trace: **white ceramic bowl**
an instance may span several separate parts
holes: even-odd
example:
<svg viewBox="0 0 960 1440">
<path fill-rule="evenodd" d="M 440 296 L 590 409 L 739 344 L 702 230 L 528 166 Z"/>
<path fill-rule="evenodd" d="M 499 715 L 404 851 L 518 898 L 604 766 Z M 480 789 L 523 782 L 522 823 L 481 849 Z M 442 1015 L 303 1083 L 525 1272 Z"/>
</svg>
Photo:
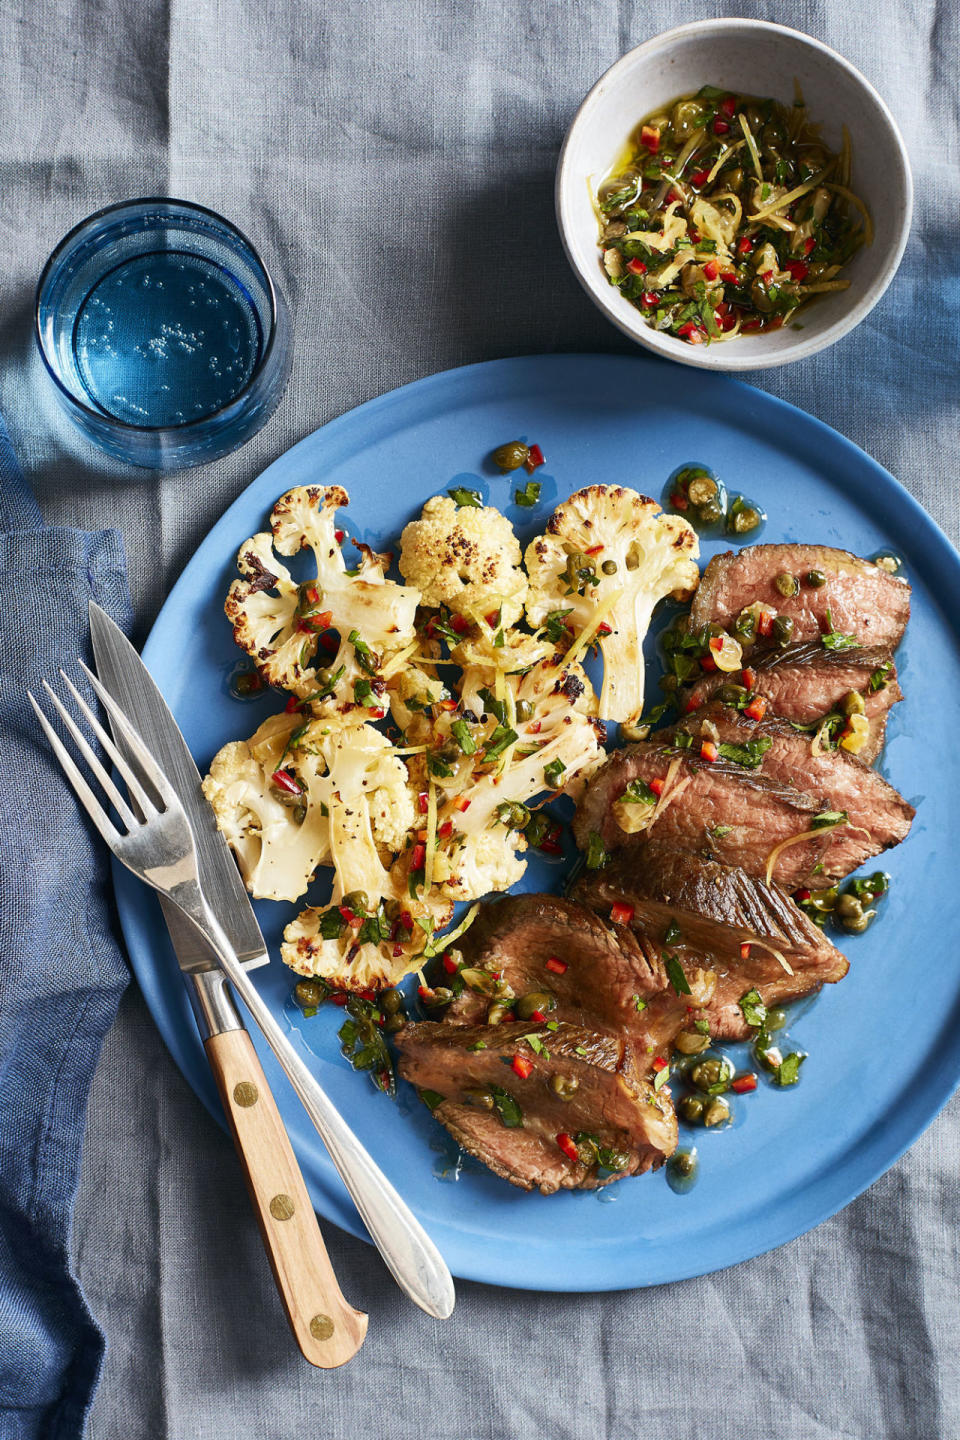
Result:
<svg viewBox="0 0 960 1440">
<path fill-rule="evenodd" d="M 912 210 L 912 178 L 903 139 L 887 107 L 866 79 L 837 53 L 806 35 L 771 23 L 745 19 L 714 19 L 684 25 L 659 35 L 624 55 L 594 86 L 578 110 L 561 150 L 556 183 L 557 215 L 564 246 L 576 274 L 594 301 L 621 330 L 652 351 L 689 365 L 721 371 L 769 368 L 804 358 L 833 343 L 864 319 L 886 290 L 899 264 L 908 237 Z M 706 84 L 792 103 L 795 79 L 800 82 L 810 117 L 831 149 L 840 149 L 843 123 L 851 134 L 853 188 L 870 210 L 875 232 L 873 244 L 860 250 L 842 274 L 852 282 L 848 290 L 822 295 L 799 313 L 796 327 L 738 337 L 729 342 L 696 347 L 646 326 L 637 309 L 609 283 L 603 270 L 592 197 L 613 166 L 634 127 L 645 116 Z"/>
</svg>

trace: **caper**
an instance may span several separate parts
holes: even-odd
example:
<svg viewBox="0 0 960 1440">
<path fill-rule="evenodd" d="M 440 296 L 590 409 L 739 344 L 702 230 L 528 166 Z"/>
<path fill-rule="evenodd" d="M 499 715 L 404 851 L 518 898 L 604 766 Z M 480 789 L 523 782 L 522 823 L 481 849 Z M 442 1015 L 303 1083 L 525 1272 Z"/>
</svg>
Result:
<svg viewBox="0 0 960 1440">
<path fill-rule="evenodd" d="M 369 908 L 369 898 L 366 891 L 361 890 L 357 890 L 348 893 L 344 898 L 342 904 L 356 915 L 362 915 L 367 913 Z"/>
<path fill-rule="evenodd" d="M 687 493 L 690 502 L 695 505 L 701 505 L 716 498 L 718 491 L 717 483 L 713 478 L 707 475 L 698 475 L 689 482 Z"/>
<path fill-rule="evenodd" d="M 384 912 L 388 920 L 393 921 L 399 918 L 402 910 L 402 905 L 400 901 L 395 898 L 391 898 L 384 901 Z"/>
<path fill-rule="evenodd" d="M 701 105 L 694 101 L 688 100 L 682 100 L 675 105 L 671 117 L 671 130 L 673 138 L 676 142 L 685 142 L 700 126 L 703 112 Z"/>
<path fill-rule="evenodd" d="M 723 516 L 723 510 L 718 500 L 711 500 L 697 507 L 696 517 L 702 525 L 713 525 L 719 523 Z"/>
<path fill-rule="evenodd" d="M 713 1057 L 699 1062 L 693 1069 L 691 1073 L 691 1080 L 696 1087 L 705 1092 L 715 1085 L 727 1082 L 733 1075 L 733 1068 L 730 1062 L 725 1058 Z"/>
<path fill-rule="evenodd" d="M 736 705 L 749 694 L 748 690 L 743 686 L 730 683 L 725 683 L 719 687 L 718 696 L 723 703 L 729 705 Z"/>
<path fill-rule="evenodd" d="M 297 1003 L 303 1009 L 318 1007 L 324 1000 L 328 992 L 326 987 L 313 980 L 301 980 L 294 988 L 294 996 Z"/>
<path fill-rule="evenodd" d="M 733 513 L 732 518 L 734 533 L 748 533 L 758 527 L 761 522 L 761 515 L 754 506 L 744 506 Z"/>
<path fill-rule="evenodd" d="M 728 171 L 722 172 L 720 178 L 722 183 L 723 189 L 739 194 L 742 189 L 745 178 L 743 168 L 737 165 Z"/>
<path fill-rule="evenodd" d="M 743 113 L 755 137 L 756 137 L 763 127 L 765 122 L 765 117 L 761 108 L 756 104 L 749 104 L 744 108 Z"/>
<path fill-rule="evenodd" d="M 757 618 L 751 611 L 745 611 L 739 615 L 734 623 L 734 634 L 742 641 L 751 642 L 756 638 Z"/>
<path fill-rule="evenodd" d="M 773 1032 L 780 1030 L 786 1023 L 787 1018 L 786 1011 L 780 1007 L 775 1007 L 767 1010 L 764 1025 L 767 1030 Z"/>
<path fill-rule="evenodd" d="M 602 573 L 608 576 L 616 574 L 619 566 L 615 560 L 609 559 L 602 562 L 601 569 Z"/>
<path fill-rule="evenodd" d="M 795 627 L 795 621 L 790 616 L 778 616 L 773 620 L 771 632 L 773 640 L 780 646 L 788 646 Z"/>
<path fill-rule="evenodd" d="M 597 1157 L 602 1168 L 614 1172 L 620 1172 L 626 1169 L 630 1162 L 630 1154 L 626 1151 L 613 1147 L 604 1147 L 602 1157 Z"/>
<path fill-rule="evenodd" d="M 823 571 L 815 569 L 808 571 L 805 577 L 807 584 L 813 588 L 820 588 L 826 584 L 827 578 Z"/>
<path fill-rule="evenodd" d="M 797 577 L 787 572 L 782 572 L 775 578 L 775 586 L 779 594 L 787 598 L 795 596 L 799 593 L 800 586 Z"/>
<path fill-rule="evenodd" d="M 697 1157 L 689 1151 L 677 1151 L 671 1159 L 670 1164 L 671 1168 L 676 1175 L 686 1179 L 693 1175 L 697 1169 Z"/>
<path fill-rule="evenodd" d="M 761 279 L 756 278 L 751 282 L 750 295 L 753 306 L 760 312 L 768 313 L 772 310 L 773 304 L 768 293 L 767 288 Z"/>
<path fill-rule="evenodd" d="M 315 672 L 315 682 L 319 689 L 323 689 L 330 685 L 332 681 L 332 674 L 329 669 L 323 668 Z"/>
<path fill-rule="evenodd" d="M 450 1004 L 454 998 L 452 990 L 446 987 L 435 987 L 426 995 L 421 995 L 422 1002 L 427 1009 L 438 1009 Z"/>
<path fill-rule="evenodd" d="M 703 1124 L 707 1127 L 712 1127 L 724 1123 L 730 1119 L 730 1107 L 722 1097 L 716 1096 L 711 1099 L 705 1108 L 703 1116 Z"/>
<path fill-rule="evenodd" d="M 396 1014 L 403 1008 L 404 1000 L 402 993 L 396 988 L 390 987 L 382 991 L 378 997 L 378 1003 L 380 1008 L 386 1015 L 391 1016 Z"/>
<path fill-rule="evenodd" d="M 534 991 L 521 996 L 514 1004 L 513 1008 L 518 1019 L 525 1020 L 531 1019 L 535 1013 L 544 1014 L 556 1008 L 557 1002 L 555 997 L 548 992 L 538 992 Z"/>
<path fill-rule="evenodd" d="M 685 1055 L 691 1055 L 698 1054 L 710 1046 L 710 1037 L 695 1030 L 682 1030 L 677 1035 L 674 1042 L 676 1049 Z"/>
<path fill-rule="evenodd" d="M 529 448 L 520 441 L 514 441 L 500 446 L 492 452 L 492 459 L 502 473 L 512 472 L 524 464 L 529 458 Z"/>
<path fill-rule="evenodd" d="M 871 909 L 849 917 L 842 918 L 841 923 L 844 929 L 853 933 L 861 933 L 867 929 L 876 915 L 876 911 Z"/>
<path fill-rule="evenodd" d="M 405 1027 L 407 1023 L 406 1015 L 399 1013 L 387 1016 L 384 1025 L 385 1032 L 389 1034 L 396 1034 Z"/>
<path fill-rule="evenodd" d="M 846 693 L 841 700 L 841 708 L 844 714 L 849 716 L 854 714 L 865 715 L 866 707 L 863 697 L 858 691 L 851 691 Z"/>
<path fill-rule="evenodd" d="M 501 1024 L 510 1009 L 510 1003 L 505 1001 L 495 1001 L 488 1009 L 486 1021 L 488 1025 L 495 1026 Z"/>
<path fill-rule="evenodd" d="M 516 714 L 518 719 L 522 721 L 527 721 L 533 718 L 534 712 L 534 707 L 531 701 L 522 699 L 516 702 Z"/>
<path fill-rule="evenodd" d="M 495 1102 L 495 1097 L 489 1086 L 465 1088 L 462 1092 L 462 1098 L 467 1104 L 477 1108 L 493 1110 Z"/>
<path fill-rule="evenodd" d="M 698 1095 L 689 1094 L 683 1097 L 679 1103 L 679 1109 L 682 1116 L 688 1123 L 693 1124 L 699 1123 L 702 1119 L 705 1106 L 704 1100 Z"/>
<path fill-rule="evenodd" d="M 857 896 L 849 892 L 841 892 L 836 899 L 835 913 L 843 919 L 860 917 L 863 912 L 862 904 Z"/>
<path fill-rule="evenodd" d="M 626 569 L 632 572 L 639 568 L 640 562 L 640 556 L 636 550 L 632 548 L 628 552 L 625 561 Z"/>
<path fill-rule="evenodd" d="M 550 1080 L 550 1088 L 560 1099 L 566 1101 L 570 1100 L 579 1088 L 579 1081 L 576 1076 L 564 1076 L 560 1074 L 554 1074 Z"/>
</svg>

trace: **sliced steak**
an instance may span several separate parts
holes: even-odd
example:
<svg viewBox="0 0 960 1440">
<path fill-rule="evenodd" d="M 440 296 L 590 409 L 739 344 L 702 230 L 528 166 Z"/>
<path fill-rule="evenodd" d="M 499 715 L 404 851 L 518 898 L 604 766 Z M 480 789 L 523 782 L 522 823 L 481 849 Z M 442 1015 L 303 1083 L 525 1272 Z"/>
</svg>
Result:
<svg viewBox="0 0 960 1440">
<path fill-rule="evenodd" d="M 603 1035 L 561 1021 L 554 1032 L 543 1025 L 460 1026 L 428 1022 L 406 1026 L 397 1036 L 400 1074 L 420 1089 L 443 1097 L 432 1111 L 462 1147 L 512 1184 L 550 1194 L 561 1188 L 596 1188 L 618 1178 L 659 1167 L 677 1146 L 677 1123 L 668 1095 L 640 1079 L 632 1046 L 621 1036 Z M 556 1137 L 578 1137 L 588 1134 L 602 1149 L 619 1152 L 616 1170 L 569 1157 Z M 525 1072 L 519 1075 L 513 1067 L 516 1056 Z M 520 1109 L 511 1116 L 509 1102 Z"/>
<path fill-rule="evenodd" d="M 807 830 L 823 806 L 791 785 L 732 763 L 702 761 L 697 750 L 678 751 L 669 744 L 670 731 L 664 744 L 659 737 L 616 751 L 592 777 L 577 808 L 572 827 L 579 847 L 586 850 L 591 832 L 598 833 L 608 851 L 643 844 L 650 838 L 763 875 L 769 854 L 776 845 Z M 648 812 L 654 818 L 648 829 L 630 834 L 622 828 L 614 808 L 630 782 L 639 779 L 648 783 L 670 781 L 661 804 Z M 783 853 L 776 874 L 781 884 L 792 890 L 808 880 L 827 849 L 828 831 L 794 845 Z M 637 814 L 648 819 L 638 804 Z"/>
<path fill-rule="evenodd" d="M 750 546 L 716 555 L 707 565 L 692 604 L 691 623 L 695 627 L 714 620 L 726 626 L 755 601 L 794 621 L 794 641 L 814 640 L 828 630 L 856 635 L 864 644 L 892 649 L 899 643 L 910 613 L 910 586 L 905 580 L 890 575 L 883 569 L 844 550 L 819 545 L 773 544 Z M 797 596 L 786 598 L 776 590 L 776 577 L 786 571 L 802 581 Z M 817 589 L 804 582 L 805 574 L 815 569 L 826 575 L 826 583 Z"/>
<path fill-rule="evenodd" d="M 824 983 L 834 983 L 845 976 L 849 962 L 777 884 L 767 884 L 737 868 L 653 842 L 618 853 L 603 870 L 585 873 L 575 887 L 575 897 L 606 915 L 614 903 L 632 908 L 630 924 L 648 935 L 664 935 L 672 921 L 679 926 L 682 941 L 677 948 L 683 962 L 692 949 L 700 964 L 708 963 L 716 978 L 713 999 L 703 1011 L 716 1038 L 743 1038 L 749 1033 L 737 1002 L 746 991 L 755 987 L 769 1006 L 795 999 Z M 793 973 L 788 973 L 774 951 L 783 956 Z M 752 948 L 745 959 L 740 948 L 747 942 Z"/>
<path fill-rule="evenodd" d="M 754 673 L 753 691 L 765 697 L 773 710 L 783 719 L 801 724 L 813 724 L 836 710 L 844 697 L 853 690 L 861 694 L 870 724 L 870 736 L 858 755 L 866 763 L 872 763 L 883 747 L 888 709 L 903 699 L 894 664 L 887 650 L 863 647 L 842 651 L 825 650 L 818 640 L 785 647 L 758 647 L 749 653 L 749 665 Z M 694 710 L 707 703 L 725 685 L 742 683 L 740 674 L 726 675 L 716 671 L 702 675 L 685 693 L 686 710 Z"/>
<path fill-rule="evenodd" d="M 549 895 L 507 896 L 485 905 L 464 939 L 465 974 L 473 980 L 445 1012 L 444 1023 L 482 1025 L 496 1000 L 489 982 L 497 978 L 518 1001 L 545 994 L 555 1007 L 544 1012 L 550 1021 L 565 1021 L 592 1029 L 625 1033 L 634 1045 L 638 1077 L 648 1076 L 656 1057 L 669 1057 L 673 1039 L 688 1021 L 688 1007 L 705 1007 L 714 995 L 715 979 L 702 955 L 681 956 L 690 995 L 679 995 L 670 983 L 664 961 L 663 927 L 657 924 L 649 934 L 639 925 L 631 929 L 606 923 L 587 906 Z"/>
<path fill-rule="evenodd" d="M 818 811 L 847 812 L 848 822 L 827 831 L 821 882 L 841 879 L 869 859 L 904 840 L 916 811 L 886 780 L 856 756 L 841 748 L 813 755 L 810 738 L 775 716 L 754 722 L 732 707 L 713 702 L 672 727 L 674 736 L 685 730 L 699 742 L 704 722 L 715 728 L 721 744 L 744 746 L 763 739 L 770 741 L 758 771 L 773 782 L 796 785 L 817 804 Z M 784 873 L 792 874 L 787 850 L 773 872 L 776 879 L 794 889 L 793 883 L 784 879 Z M 753 873 L 759 873 L 752 864 L 740 862 Z M 788 862 L 782 873 L 780 864 Z M 817 881 L 812 874 L 805 879 Z"/>
</svg>

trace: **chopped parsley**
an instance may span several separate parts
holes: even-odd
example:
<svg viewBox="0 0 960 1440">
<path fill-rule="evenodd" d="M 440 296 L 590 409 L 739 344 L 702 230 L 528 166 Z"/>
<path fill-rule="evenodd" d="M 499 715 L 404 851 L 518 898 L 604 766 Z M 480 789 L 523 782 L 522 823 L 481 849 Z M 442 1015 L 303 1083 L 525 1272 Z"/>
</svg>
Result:
<svg viewBox="0 0 960 1440">
<path fill-rule="evenodd" d="M 478 491 L 463 486 L 459 486 L 448 490 L 448 494 L 454 501 L 458 508 L 483 508 L 483 501 Z"/>
<path fill-rule="evenodd" d="M 855 648 L 859 648 L 860 642 L 855 635 L 834 630 L 833 623 L 829 608 L 826 612 L 826 621 L 829 629 L 819 637 L 824 648 L 833 651 L 841 651 Z"/>
<path fill-rule="evenodd" d="M 637 778 L 628 784 L 620 798 L 629 803 L 641 803 L 647 805 L 655 805 L 658 797 L 644 780 Z"/>
<path fill-rule="evenodd" d="M 523 488 L 514 491 L 514 500 L 517 505 L 524 508 L 533 508 L 539 501 L 542 487 L 540 482 L 529 480 Z"/>
<path fill-rule="evenodd" d="M 740 744 L 725 742 L 721 742 L 717 748 L 720 757 L 747 768 L 756 769 L 761 765 L 764 755 L 771 748 L 772 742 L 770 736 L 763 736 Z"/>
<path fill-rule="evenodd" d="M 665 955 L 663 959 L 667 976 L 674 991 L 679 995 L 683 994 L 690 995 L 691 990 L 677 955 Z"/>
<path fill-rule="evenodd" d="M 475 754 L 477 750 L 477 745 L 470 733 L 466 719 L 457 719 L 451 725 L 451 732 L 458 744 L 463 754 L 469 756 Z"/>
<path fill-rule="evenodd" d="M 794 1084 L 798 1081 L 800 1068 L 806 1057 L 803 1053 L 792 1052 L 783 1058 L 773 1074 L 776 1085 L 783 1087 Z"/>
<path fill-rule="evenodd" d="M 766 1021 L 767 1010 L 757 990 L 753 988 L 740 997 L 738 1003 L 745 1020 L 748 1025 L 754 1028 L 761 1029 Z"/>
<path fill-rule="evenodd" d="M 515 1128 L 522 1127 L 523 1123 L 522 1109 L 510 1093 L 499 1086 L 491 1085 L 490 1089 L 494 1098 L 494 1105 L 500 1120 L 505 1128 Z"/>
<path fill-rule="evenodd" d="M 606 865 L 608 858 L 607 852 L 599 832 L 593 831 L 589 835 L 586 854 L 586 868 L 593 870 L 601 869 Z"/>
</svg>

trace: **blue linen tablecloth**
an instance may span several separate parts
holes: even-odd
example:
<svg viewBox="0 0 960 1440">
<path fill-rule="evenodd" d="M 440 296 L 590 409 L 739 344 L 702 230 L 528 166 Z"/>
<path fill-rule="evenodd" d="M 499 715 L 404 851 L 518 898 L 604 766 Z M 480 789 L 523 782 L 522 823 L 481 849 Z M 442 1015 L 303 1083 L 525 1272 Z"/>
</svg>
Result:
<svg viewBox="0 0 960 1440">
<path fill-rule="evenodd" d="M 248 482 L 291 442 L 361 400 L 445 367 L 496 356 L 550 350 L 629 350 L 580 291 L 563 258 L 551 211 L 557 148 L 580 97 L 617 55 L 667 26 L 713 13 L 759 16 L 804 29 L 843 52 L 882 92 L 902 127 L 914 167 L 917 197 L 913 236 L 894 286 L 864 324 L 834 348 L 793 367 L 748 378 L 836 426 L 900 478 L 956 542 L 960 533 L 957 480 L 957 370 L 960 298 L 957 251 L 960 11 L 939 0 L 861 10 L 836 0 L 695 6 L 682 0 L 584 0 L 574 7 L 543 0 L 374 0 L 363 6 L 283 0 L 119 0 L 108 10 L 90 0 L 15 0 L 0 9 L 5 74 L 0 89 L 0 404 L 48 522 L 125 532 L 139 639 L 201 535 Z M 282 1440 L 295 1435 L 616 1440 L 642 1433 L 651 1440 L 839 1440 L 932 1440 L 960 1435 L 957 1323 L 960 1146 L 956 1100 L 904 1160 L 841 1215 L 779 1251 L 718 1275 L 658 1290 L 597 1296 L 531 1296 L 462 1283 L 455 1320 L 441 1328 L 404 1302 L 367 1246 L 327 1230 L 334 1262 L 351 1300 L 372 1314 L 362 1358 L 335 1376 L 308 1371 L 290 1343 L 230 1146 L 176 1073 L 134 989 L 107 1041 L 93 1088 L 74 1238 L 76 1267 L 110 1345 L 89 1428 L 90 1440 Z M 51 409 L 29 345 L 31 291 L 47 251 L 78 218 L 115 199 L 161 191 L 196 199 L 230 216 L 266 247 L 292 302 L 296 347 L 291 389 L 270 426 L 241 452 L 207 468 L 163 478 L 124 470 L 83 445 Z"/>
</svg>

